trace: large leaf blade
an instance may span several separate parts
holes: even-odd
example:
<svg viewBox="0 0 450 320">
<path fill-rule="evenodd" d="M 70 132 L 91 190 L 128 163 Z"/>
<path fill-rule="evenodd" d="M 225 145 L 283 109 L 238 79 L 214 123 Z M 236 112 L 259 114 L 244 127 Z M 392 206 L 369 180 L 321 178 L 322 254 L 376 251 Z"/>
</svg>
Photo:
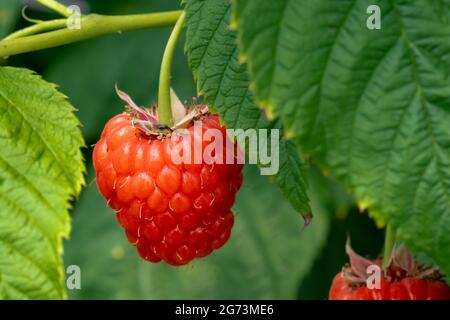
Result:
<svg viewBox="0 0 450 320">
<path fill-rule="evenodd" d="M 450 122 L 450 13 L 448 1 L 381 1 L 377 3 L 381 9 L 381 30 L 370 30 L 365 27 L 369 1 L 293 1 L 287 0 L 266 2 L 236 0 L 235 17 L 239 32 L 239 42 L 248 66 L 259 103 L 274 117 L 280 117 L 290 136 L 297 136 L 304 150 L 315 158 L 354 191 L 361 207 L 368 207 L 379 223 L 392 222 L 397 230 L 399 238 L 405 240 L 415 251 L 428 253 L 448 274 L 450 270 L 449 246 L 450 242 L 450 135 L 447 127 Z M 255 17 L 260 17 L 261 25 L 257 24 Z"/>
<path fill-rule="evenodd" d="M 14 24 L 19 16 L 20 10 L 19 10 L 23 2 L 19 0 L 9 0 L 7 1 L 2 1 L 0 4 L 0 39 L 6 36 L 12 29 L 13 24 Z"/>
<path fill-rule="evenodd" d="M 83 181 L 83 163 L 80 148 L 83 144 L 78 121 L 73 114 L 74 108 L 67 102 L 66 97 L 59 93 L 52 84 L 46 82 L 29 70 L 7 67 L 1 67 L 0 72 L 0 140 L 2 151 L 0 160 L 0 296 L 7 299 L 24 298 L 49 299 L 61 298 L 65 296 L 63 268 L 61 263 L 62 245 L 62 237 L 67 237 L 70 230 L 70 218 L 68 214 L 69 199 L 80 192 Z"/>
</svg>

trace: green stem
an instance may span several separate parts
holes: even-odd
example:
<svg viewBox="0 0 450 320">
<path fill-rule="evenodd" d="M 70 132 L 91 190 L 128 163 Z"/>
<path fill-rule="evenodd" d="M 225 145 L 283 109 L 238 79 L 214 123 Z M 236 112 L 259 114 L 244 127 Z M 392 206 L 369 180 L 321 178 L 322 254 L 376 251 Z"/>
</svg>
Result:
<svg viewBox="0 0 450 320">
<path fill-rule="evenodd" d="M 175 24 L 182 11 L 171 11 L 167 12 L 130 15 L 116 16 L 105 16 L 92 14 L 81 17 L 81 29 L 70 29 L 66 28 L 59 30 L 13 39 L 0 41 L 0 57 L 4 57 L 63 45 L 109 34 L 147 28 L 169 26 Z"/>
<path fill-rule="evenodd" d="M 17 31 L 2 39 L 2 41 L 15 39 L 35 34 L 51 30 L 60 29 L 65 27 L 67 23 L 67 19 L 56 19 L 58 20 L 54 20 L 42 22 L 36 24 Z"/>
<path fill-rule="evenodd" d="M 384 266 L 387 267 L 394 247 L 395 241 L 395 232 L 391 224 L 387 224 L 385 234 L 384 252 L 383 263 Z"/>
<path fill-rule="evenodd" d="M 36 0 L 36 2 L 37 2 L 51 10 L 60 14 L 65 17 L 68 17 L 72 15 L 72 11 L 68 8 L 60 3 L 54 0 Z"/>
<path fill-rule="evenodd" d="M 170 36 L 166 46 L 162 60 L 160 74 L 159 82 L 158 101 L 158 120 L 160 124 L 164 124 L 169 126 L 173 123 L 171 107 L 170 94 L 171 70 L 172 63 L 174 52 L 182 30 L 184 25 L 185 13 L 184 11 L 179 17 Z"/>
</svg>

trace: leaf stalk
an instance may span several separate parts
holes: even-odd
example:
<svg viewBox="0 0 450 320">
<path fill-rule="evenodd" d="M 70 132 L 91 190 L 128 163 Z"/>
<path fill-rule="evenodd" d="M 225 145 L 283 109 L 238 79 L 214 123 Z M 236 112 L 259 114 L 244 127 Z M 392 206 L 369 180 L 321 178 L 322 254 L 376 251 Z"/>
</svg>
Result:
<svg viewBox="0 0 450 320">
<path fill-rule="evenodd" d="M 160 72 L 159 84 L 158 99 L 158 117 L 159 123 L 169 126 L 173 124 L 170 93 L 171 73 L 172 62 L 176 46 L 180 37 L 182 30 L 184 26 L 185 16 L 185 12 L 182 12 L 177 21 L 170 36 L 166 46 L 162 60 Z"/>
</svg>

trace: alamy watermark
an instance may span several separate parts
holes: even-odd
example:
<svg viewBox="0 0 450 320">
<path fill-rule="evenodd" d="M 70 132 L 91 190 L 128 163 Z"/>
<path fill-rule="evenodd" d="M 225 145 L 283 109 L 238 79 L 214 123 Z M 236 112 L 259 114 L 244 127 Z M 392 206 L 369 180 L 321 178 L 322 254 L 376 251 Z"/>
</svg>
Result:
<svg viewBox="0 0 450 320">
<path fill-rule="evenodd" d="M 279 172 L 279 149 L 280 134 L 279 129 L 226 129 L 226 135 L 223 130 L 212 128 L 204 128 L 201 121 L 194 121 L 193 133 L 189 135 L 189 129 L 183 128 L 174 130 L 170 138 L 173 145 L 170 156 L 173 163 L 178 164 L 245 164 L 248 157 L 248 164 L 259 164 L 261 175 L 273 175 Z M 234 141 L 238 142 L 236 147 Z"/>
<path fill-rule="evenodd" d="M 381 287 L 381 271 L 382 273 L 380 266 L 374 264 L 367 266 L 366 272 L 368 276 L 366 282 L 366 287 L 369 289 L 380 289 Z"/>
<path fill-rule="evenodd" d="M 68 9 L 71 13 L 67 20 L 67 28 L 71 30 L 80 30 L 81 28 L 81 10 L 79 6 L 75 5 L 72 5 L 68 7 Z"/>
<path fill-rule="evenodd" d="M 377 30 L 381 29 L 381 10 L 379 6 L 377 5 L 371 5 L 367 7 L 366 13 L 371 15 L 367 18 L 366 25 L 369 30 Z"/>
<path fill-rule="evenodd" d="M 66 269 L 66 286 L 68 290 L 81 290 L 81 270 L 79 266 L 77 265 L 69 265 Z"/>
</svg>

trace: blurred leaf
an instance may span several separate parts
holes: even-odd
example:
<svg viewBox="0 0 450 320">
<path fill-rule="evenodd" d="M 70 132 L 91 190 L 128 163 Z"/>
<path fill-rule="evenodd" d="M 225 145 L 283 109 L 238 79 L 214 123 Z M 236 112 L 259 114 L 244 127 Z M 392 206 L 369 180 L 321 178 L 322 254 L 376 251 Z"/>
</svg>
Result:
<svg viewBox="0 0 450 320">
<path fill-rule="evenodd" d="M 350 211 L 355 205 L 354 199 L 334 177 L 324 175 L 316 165 L 310 164 L 307 177 L 312 189 L 315 190 L 315 193 L 320 194 L 321 201 L 327 206 L 329 212 L 331 212 L 333 218 L 337 218 L 344 219 Z"/>
<path fill-rule="evenodd" d="M 0 72 L 0 146 L 2 151 L 0 158 L 0 299 L 56 299 L 65 297 L 63 268 L 60 257 L 62 250 L 62 237 L 67 237 L 70 229 L 70 218 L 68 214 L 68 202 L 71 197 L 78 194 L 83 183 L 84 166 L 80 150 L 84 142 L 78 127 L 79 123 L 73 113 L 73 108 L 62 94 L 58 92 L 53 84 L 46 82 L 29 70 L 9 67 L 1 67 Z"/>
<path fill-rule="evenodd" d="M 54 56 L 52 63 L 45 72 L 46 77 L 60 85 L 62 90 L 72 99 L 73 103 L 79 110 L 77 114 L 83 126 L 82 130 L 86 140 L 90 143 L 95 143 L 98 139 L 103 127 L 109 118 L 124 111 L 124 104 L 117 96 L 114 89 L 115 84 L 128 93 L 139 105 L 148 106 L 157 101 L 158 82 L 160 65 L 164 49 L 170 33 L 170 27 L 160 29 L 144 30 L 109 36 L 96 39 L 59 48 L 51 49 Z M 131 1 L 119 1 L 92 1 L 91 6 L 93 11 L 105 14 L 125 14 L 149 12 L 154 12 L 162 10 L 179 9 L 179 2 L 135 0 Z M 180 98 L 189 100 L 196 92 L 181 44 L 175 53 L 172 77 L 172 86 Z"/>
<path fill-rule="evenodd" d="M 222 299 L 295 298 L 299 283 L 323 245 L 327 234 L 329 214 L 316 194 L 311 194 L 313 210 L 316 214 L 312 224 L 307 228 L 302 230 L 302 221 L 295 215 L 289 213 L 293 210 L 282 198 L 275 188 L 266 182 L 264 177 L 259 176 L 255 168 L 247 166 L 244 185 L 239 194 L 234 210 L 236 214 L 235 224 L 230 241 L 222 248 L 205 259 L 194 261 L 186 267 L 173 267 L 163 264 L 154 265 L 141 260 L 133 247 L 126 242 L 125 236 L 115 220 L 114 213 L 109 209 L 92 181 L 82 194 L 81 199 L 74 212 L 74 223 L 72 239 L 66 243 L 65 261 L 67 265 L 73 264 L 80 265 L 82 272 L 82 290 L 72 292 L 71 298 L 92 298 L 197 299 Z"/>
<path fill-rule="evenodd" d="M 203 95 L 208 106 L 218 111 L 228 128 L 238 128 L 242 129 L 257 128 L 266 128 L 272 125 L 265 119 L 262 113 L 255 104 L 253 96 L 249 89 L 249 82 L 245 64 L 239 62 L 239 50 L 236 44 L 236 36 L 235 32 L 230 31 L 229 24 L 231 12 L 231 2 L 227 0 L 212 0 L 208 1 L 190 0 L 186 3 L 187 20 L 186 51 L 188 56 L 189 64 L 193 72 L 197 85 L 198 94 Z M 306 192 L 306 183 L 300 157 L 298 153 L 290 144 L 285 142 L 281 134 L 280 147 L 280 170 L 273 180 L 296 210 L 308 217 L 311 210 Z"/>
<path fill-rule="evenodd" d="M 348 236 L 350 238 L 355 251 L 364 256 L 375 258 L 380 254 L 384 239 L 384 230 L 377 228 L 373 220 L 371 220 L 365 212 L 359 212 L 355 206 L 353 199 L 348 195 L 340 184 L 333 177 L 325 177 L 316 166 L 311 166 L 308 172 L 308 180 L 312 189 L 315 190 L 316 197 L 330 214 L 330 225 L 328 235 L 324 248 L 314 262 L 312 267 L 302 282 L 298 291 L 298 299 L 327 299 L 330 286 L 333 278 L 342 268 L 348 262 L 348 258 L 345 252 L 345 244 Z"/>
<path fill-rule="evenodd" d="M 347 237 L 351 238 L 355 251 L 364 256 L 375 258 L 380 254 L 383 244 L 384 234 L 383 230 L 377 228 L 372 220 L 364 213 L 359 212 L 355 207 L 343 219 L 333 218 L 330 224 L 330 231 L 324 248 L 302 283 L 298 291 L 298 299 L 327 299 L 332 280 L 337 273 L 341 271 L 343 266 L 350 261 L 344 250 Z"/>
<path fill-rule="evenodd" d="M 92 12 L 103 14 L 108 14 L 112 15 L 117 14 L 131 14 L 149 12 L 153 12 L 173 10 L 179 10 L 181 1 L 177 0 L 173 0 L 169 1 L 165 0 L 134 0 L 130 1 L 116 0 L 110 0 L 106 1 L 102 0 L 89 0 L 90 7 Z"/>
<path fill-rule="evenodd" d="M 61 90 L 67 94 L 79 110 L 77 114 L 83 126 L 82 130 L 88 143 L 95 143 L 99 136 L 104 125 L 109 118 L 124 111 L 124 105 L 113 90 L 116 82 L 120 88 L 128 93 L 138 104 L 148 106 L 157 100 L 158 81 L 160 64 L 165 44 L 170 30 L 159 30 L 141 31 L 102 38 L 70 46 L 64 50 L 46 72 L 46 76 L 53 81 L 61 85 Z M 179 97 L 187 99 L 193 96 L 194 89 L 191 75 L 180 47 L 174 60 L 172 85 Z"/>
<path fill-rule="evenodd" d="M 0 3 L 0 39 L 1 39 L 11 32 L 15 23 L 20 16 L 20 9 L 22 6 L 22 0 L 2 0 Z"/>
<path fill-rule="evenodd" d="M 289 136 L 298 136 L 305 152 L 312 155 L 355 192 L 359 206 L 369 209 L 380 225 L 389 220 L 397 230 L 398 237 L 404 240 L 417 253 L 422 251 L 432 257 L 446 272 L 450 272 L 450 156 L 450 18 L 449 1 L 403 0 L 376 2 L 381 9 L 381 30 L 368 30 L 366 9 L 374 2 L 369 0 L 321 1 L 280 1 L 236 0 L 235 15 L 240 47 L 249 69 L 258 100 L 271 116 L 280 117 Z"/>
<path fill-rule="evenodd" d="M 280 163 L 279 172 L 272 177 L 284 196 L 289 201 L 296 211 L 300 212 L 304 217 L 306 222 L 308 222 L 312 215 L 308 197 L 306 192 L 307 188 L 306 181 L 304 174 L 305 167 L 301 160 L 297 146 L 291 141 L 287 141 L 282 138 L 279 145 Z"/>
</svg>

